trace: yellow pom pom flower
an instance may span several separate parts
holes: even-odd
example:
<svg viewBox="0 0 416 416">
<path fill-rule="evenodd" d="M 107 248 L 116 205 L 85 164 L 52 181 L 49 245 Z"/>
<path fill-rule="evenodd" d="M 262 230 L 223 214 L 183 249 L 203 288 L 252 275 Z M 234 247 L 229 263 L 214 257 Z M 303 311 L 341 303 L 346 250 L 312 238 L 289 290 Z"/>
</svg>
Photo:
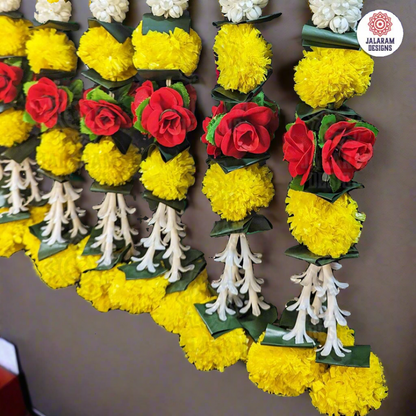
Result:
<svg viewBox="0 0 416 416">
<path fill-rule="evenodd" d="M 325 414 L 337 416 L 353 416 L 358 415 L 362 416 L 367 415 L 372 409 L 379 409 L 383 400 L 387 397 L 388 393 L 383 367 L 380 361 L 376 355 L 371 352 L 370 359 L 370 368 L 360 368 L 336 366 L 331 366 L 328 371 L 322 374 L 319 380 L 314 382 L 311 387 L 310 396 L 313 404 L 321 414 Z"/>
<path fill-rule="evenodd" d="M 214 51 L 217 56 L 217 66 L 219 73 L 218 84 L 228 90 L 237 90 L 243 93 L 248 93 L 254 89 L 266 80 L 267 74 L 271 67 L 272 47 L 262 36 L 260 31 L 251 24 L 234 25 L 232 24 L 226 24 L 221 27 L 215 41 L 214 47 Z"/>
<path fill-rule="evenodd" d="M 160 151 L 156 148 L 147 159 L 142 162 L 140 171 L 142 175 L 141 181 L 146 189 L 150 191 L 156 196 L 162 199 L 169 200 L 181 200 L 185 198 L 189 187 L 195 183 L 195 163 L 193 158 L 187 150 L 181 153 L 176 157 L 165 163 L 162 158 Z"/>
<path fill-rule="evenodd" d="M 68 287 L 75 284 L 79 280 L 81 273 L 77 265 L 76 258 L 76 246 L 71 244 L 66 249 L 43 260 L 39 261 L 38 257 L 38 253 L 41 243 L 38 239 L 29 232 L 24 234 L 24 244 L 26 253 L 32 260 L 35 266 L 35 270 L 42 281 L 52 289 L 59 289 Z"/>
<path fill-rule="evenodd" d="M 104 79 L 112 81 L 124 81 L 134 76 L 137 72 L 133 64 L 133 55 L 134 51 L 130 37 L 123 43 L 119 43 L 107 30 L 101 27 L 90 28 L 81 38 L 78 51 L 78 55 L 83 62 L 90 68 L 98 72 Z"/>
<path fill-rule="evenodd" d="M 261 389 L 266 392 L 281 396 L 285 396 L 292 397 L 301 395 L 307 389 L 318 379 L 325 369 L 325 366 L 315 363 L 316 351 L 312 348 L 300 348 L 280 347 L 260 345 L 264 338 L 264 333 L 251 347 L 248 355 L 247 368 L 250 380 L 254 383 Z"/>
<path fill-rule="evenodd" d="M 11 108 L 0 114 L 0 146 L 11 147 L 16 144 L 20 144 L 28 139 L 33 126 L 30 124 L 23 121 L 23 117 L 24 111 Z"/>
<path fill-rule="evenodd" d="M 355 346 L 355 340 L 354 331 L 347 326 L 341 326 L 337 324 L 337 335 L 340 340 L 345 347 Z M 320 345 L 324 345 L 326 341 L 327 337 L 327 333 L 323 332 L 315 332 L 307 331 L 308 335 L 315 339 Z"/>
<path fill-rule="evenodd" d="M 150 312 L 159 306 L 160 302 L 165 295 L 166 289 L 169 284 L 168 280 L 163 276 L 150 279 L 126 280 L 126 274 L 119 269 L 118 272 L 114 273 L 114 277 L 108 291 L 110 301 L 112 305 L 113 309 L 119 309 L 134 314 L 148 313 Z"/>
<path fill-rule="evenodd" d="M 365 215 L 358 212 L 358 204 L 347 194 L 342 195 L 336 202 L 332 203 L 325 200 L 311 193 L 296 191 L 290 189 L 286 201 L 287 205 L 286 210 L 289 215 L 288 221 L 292 234 L 299 243 L 306 245 L 311 252 L 319 256 L 329 256 L 337 258 L 347 253 L 352 246 L 359 241 L 362 227 L 362 223 L 365 219 Z"/>
<path fill-rule="evenodd" d="M 33 30 L 30 39 L 27 41 L 26 46 L 27 57 L 31 68 L 35 73 L 39 73 L 42 69 L 46 69 L 62 71 L 72 71 L 76 70 L 77 62 L 76 50 L 73 42 L 69 39 L 65 33 L 59 32 L 55 29 L 44 29 Z"/>
<path fill-rule="evenodd" d="M 102 185 L 115 186 L 122 185 L 131 180 L 134 174 L 138 171 L 141 161 L 141 156 L 137 147 L 131 144 L 125 156 L 120 152 L 114 142 L 110 137 L 104 137 L 97 143 L 90 143 L 85 147 L 82 159 L 86 166 L 85 167 L 91 177 Z"/>
<path fill-rule="evenodd" d="M 0 56 L 26 56 L 26 43 L 29 38 L 31 22 L 23 19 L 14 19 L 4 16 L 0 16 Z"/>
<path fill-rule="evenodd" d="M 254 211 L 255 213 L 262 207 L 268 207 L 275 193 L 272 181 L 273 175 L 268 167 L 255 164 L 248 167 L 239 169 L 230 173 L 226 174 L 218 164 L 213 164 L 207 172 L 203 182 L 203 187 L 202 191 L 211 202 L 212 210 L 221 216 L 221 218 L 231 221 L 241 221 Z"/>
<path fill-rule="evenodd" d="M 62 129 L 54 129 L 46 132 L 41 135 L 41 140 L 40 144 L 37 148 L 36 160 L 40 167 L 45 170 L 50 172 L 55 175 L 60 176 L 69 175 L 77 170 L 81 164 L 82 149 L 81 138 L 77 130 L 69 128 Z"/>
<path fill-rule="evenodd" d="M 180 69 L 185 75 L 189 76 L 196 70 L 199 60 L 202 44 L 201 40 L 197 33 L 191 29 L 189 33 L 177 27 L 173 32 L 165 33 L 154 31 L 150 31 L 145 35 L 142 34 L 142 21 L 132 34 L 132 41 L 135 51 L 133 58 L 133 63 L 137 69 L 148 69 L 152 70 L 171 69 Z"/>
<path fill-rule="evenodd" d="M 324 108 L 331 104 L 337 109 L 343 104 L 345 100 L 349 99 L 356 95 L 363 95 L 367 90 L 371 83 L 371 75 L 374 69 L 374 62 L 372 58 L 363 51 L 358 51 L 342 49 L 326 48 L 312 48 L 313 50 L 309 52 L 304 51 L 304 57 L 295 69 L 295 90 L 301 99 L 303 101 L 314 108 L 322 107 Z"/>
<path fill-rule="evenodd" d="M 158 308 L 157 308 L 151 312 L 151 316 L 157 324 L 163 327 L 168 331 L 177 334 L 184 330 L 188 326 L 191 314 L 193 313 L 195 304 L 206 303 L 212 297 L 208 288 L 208 277 L 207 272 L 205 269 L 188 287 L 185 291 L 177 292 L 166 295 L 161 301 Z"/>
<path fill-rule="evenodd" d="M 246 335 L 243 329 L 239 328 L 229 332 L 217 338 L 212 337 L 199 315 L 196 308 L 191 308 L 187 316 L 187 324 L 185 328 L 180 331 L 180 344 L 184 351 L 189 362 L 194 364 L 198 371 L 208 371 L 217 370 L 221 372 L 226 368 L 234 364 L 240 360 L 245 361 L 248 353 L 250 340 Z M 217 299 L 214 297 L 206 301 Z"/>
</svg>

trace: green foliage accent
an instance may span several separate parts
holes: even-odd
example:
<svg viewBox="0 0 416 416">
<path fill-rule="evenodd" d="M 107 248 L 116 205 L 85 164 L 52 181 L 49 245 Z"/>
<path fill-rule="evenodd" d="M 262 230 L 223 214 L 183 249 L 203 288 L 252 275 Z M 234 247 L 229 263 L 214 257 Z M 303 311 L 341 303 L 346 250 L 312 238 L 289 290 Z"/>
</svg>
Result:
<svg viewBox="0 0 416 416">
<path fill-rule="evenodd" d="M 144 129 L 142 125 L 142 121 L 141 120 L 143 112 L 145 108 L 149 103 L 150 101 L 150 97 L 149 97 L 140 104 L 136 110 L 137 121 L 136 122 L 134 125 L 134 127 L 142 133 L 145 134 L 149 134 L 149 132 Z"/>
<path fill-rule="evenodd" d="M 23 89 L 26 96 L 28 95 L 28 91 L 33 85 L 37 84 L 38 81 L 30 81 L 32 82 L 27 82 L 23 85 Z"/>
<path fill-rule="evenodd" d="M 373 125 L 365 122 L 359 121 L 360 122 L 356 122 L 356 127 L 363 127 L 368 129 L 372 131 L 375 135 L 377 137 L 379 133 L 379 130 Z M 352 122 L 354 122 L 353 120 Z"/>
<path fill-rule="evenodd" d="M 319 131 L 318 142 L 319 145 L 322 149 L 325 143 L 325 135 L 330 126 L 336 123 L 337 121 L 335 114 L 331 114 L 323 117 Z"/>
<path fill-rule="evenodd" d="M 184 84 L 180 82 L 174 84 L 169 87 L 175 90 L 181 95 L 183 99 L 184 105 L 187 108 L 189 108 L 190 104 L 190 97 L 188 92 Z"/>
<path fill-rule="evenodd" d="M 116 100 L 113 98 L 107 93 L 100 89 L 100 87 L 98 87 L 93 89 L 87 94 L 87 98 L 88 100 L 97 101 L 103 100 L 114 104 L 118 104 Z"/>
<path fill-rule="evenodd" d="M 338 191 L 340 188 L 342 184 L 341 180 L 340 180 L 334 175 L 330 175 L 330 186 L 331 188 L 334 193 Z"/>
<path fill-rule="evenodd" d="M 59 87 L 59 88 L 65 91 L 68 97 L 68 108 L 71 105 L 74 99 L 74 95 L 70 88 L 63 86 Z"/>
<path fill-rule="evenodd" d="M 85 123 L 85 119 L 81 117 L 80 122 L 80 132 L 83 134 L 88 135 L 91 141 L 93 141 L 97 139 L 99 137 L 93 133 L 92 132 L 86 125 Z"/>
<path fill-rule="evenodd" d="M 207 128 L 207 133 L 206 138 L 209 143 L 215 146 L 215 132 L 225 114 L 221 114 L 212 118 Z"/>
<path fill-rule="evenodd" d="M 295 178 L 294 177 L 289 186 L 291 190 L 292 189 L 296 191 L 303 191 L 304 189 L 304 185 L 301 185 L 302 176 L 301 175 L 299 175 L 297 176 Z"/>
<path fill-rule="evenodd" d="M 30 114 L 26 111 L 24 111 L 23 117 L 23 121 L 30 124 L 34 125 L 37 124 L 36 121 L 34 121 Z"/>
<path fill-rule="evenodd" d="M 81 99 L 83 94 L 84 84 L 83 86 L 83 81 L 79 79 L 76 80 L 75 80 L 69 85 L 69 89 L 72 93 L 73 95 L 73 99 L 77 101 Z"/>
</svg>

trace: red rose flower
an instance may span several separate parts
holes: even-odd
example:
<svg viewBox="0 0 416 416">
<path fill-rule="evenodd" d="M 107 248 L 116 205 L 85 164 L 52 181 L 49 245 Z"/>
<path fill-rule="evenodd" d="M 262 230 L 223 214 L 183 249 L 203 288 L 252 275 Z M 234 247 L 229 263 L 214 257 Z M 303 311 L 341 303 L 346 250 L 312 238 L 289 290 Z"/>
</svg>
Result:
<svg viewBox="0 0 416 416">
<path fill-rule="evenodd" d="M 365 127 L 356 127 L 356 123 L 346 122 L 338 122 L 329 127 L 324 137 L 325 143 L 322 152 L 322 160 L 324 172 L 330 175 L 334 174 L 338 179 L 344 182 L 348 182 L 353 179 L 354 174 L 365 167 L 373 155 L 373 149 L 376 139 L 374 132 Z"/>
<path fill-rule="evenodd" d="M 63 90 L 58 88 L 54 82 L 47 78 L 41 78 L 38 82 L 30 87 L 28 91 L 26 103 L 26 110 L 35 122 L 44 124 L 49 128 L 54 127 L 58 121 L 58 115 L 66 110 L 68 103 L 68 98 L 67 93 Z"/>
<path fill-rule="evenodd" d="M 123 128 L 132 128 L 132 122 L 129 116 L 116 104 L 108 102 L 104 100 L 95 101 L 86 99 L 82 99 L 79 103 L 80 107 L 80 114 L 84 119 L 86 127 L 90 129 L 93 134 L 100 135 L 111 136 Z"/>
<path fill-rule="evenodd" d="M 18 91 L 16 87 L 19 85 L 22 80 L 23 76 L 23 71 L 20 67 L 12 66 L 6 64 L 0 61 L 0 101 L 6 103 L 10 103 L 16 99 Z"/>
<path fill-rule="evenodd" d="M 206 117 L 204 121 L 203 120 L 203 125 L 204 133 L 201 139 L 202 142 L 207 145 L 207 154 L 211 156 L 217 157 L 221 154 L 221 150 L 216 146 L 210 143 L 207 139 L 208 127 L 213 118 L 219 115 L 226 113 L 226 108 L 224 102 L 220 102 L 219 106 L 213 106 L 212 109 L 212 117 Z"/>
<path fill-rule="evenodd" d="M 144 129 L 150 133 L 162 146 L 169 147 L 173 147 L 182 143 L 185 139 L 187 133 L 196 129 L 197 123 L 195 116 L 190 110 L 184 107 L 182 96 L 174 89 L 167 87 L 163 87 L 153 93 L 148 104 L 143 111 L 141 123 Z"/>
<path fill-rule="evenodd" d="M 313 131 L 309 130 L 304 122 L 298 117 L 295 123 L 285 134 L 283 146 L 284 160 L 289 162 L 289 172 L 294 179 L 297 175 L 302 175 L 301 185 L 304 185 L 308 178 L 312 167 L 315 150 L 315 139 Z"/>
<path fill-rule="evenodd" d="M 153 83 L 150 81 L 145 81 L 141 86 L 137 88 L 134 94 L 134 101 L 131 105 L 131 109 L 133 114 L 133 123 L 137 123 L 137 118 L 136 111 L 140 104 L 152 95 L 154 91 Z"/>
<path fill-rule="evenodd" d="M 237 105 L 227 114 L 222 119 L 215 132 L 215 140 L 217 147 L 219 147 L 224 155 L 240 159 L 244 157 L 247 153 L 261 154 L 266 152 L 269 148 L 273 136 L 278 127 L 278 119 L 277 114 L 267 107 L 260 106 L 253 102 L 249 103 L 241 103 Z"/>
</svg>

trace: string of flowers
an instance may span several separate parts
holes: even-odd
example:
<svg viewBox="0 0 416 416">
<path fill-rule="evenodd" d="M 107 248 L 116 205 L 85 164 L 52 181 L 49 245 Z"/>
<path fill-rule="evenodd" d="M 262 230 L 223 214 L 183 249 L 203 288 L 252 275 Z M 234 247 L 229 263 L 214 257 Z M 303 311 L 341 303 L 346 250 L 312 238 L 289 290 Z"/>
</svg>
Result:
<svg viewBox="0 0 416 416">
<path fill-rule="evenodd" d="M 361 235 L 365 215 L 359 212 L 357 204 L 350 195 L 351 191 L 362 187 L 354 178 L 355 172 L 363 170 L 372 158 L 378 130 L 345 104 L 347 99 L 364 94 L 369 86 L 375 62 L 363 51 L 351 49 L 351 44 L 345 40 L 345 31 L 352 37 L 361 13 L 362 1 L 333 2 L 310 0 L 314 24 L 318 27 L 305 26 L 303 36 L 313 33 L 315 38 L 308 37 L 309 46 L 295 70 L 295 89 L 302 101 L 297 108 L 295 122 L 288 125 L 283 144 L 284 160 L 288 162 L 289 172 L 293 178 L 286 199 L 289 228 L 299 245 L 286 250 L 287 255 L 305 261 L 309 264 L 306 271 L 290 279 L 301 288 L 300 296 L 287 303 L 277 326 L 270 324 L 257 343 L 250 349 L 247 365 L 250 378 L 260 388 L 270 393 L 286 396 L 297 396 L 308 390 L 313 403 L 320 413 L 335 415 L 366 415 L 370 410 L 379 408 L 383 399 L 388 395 L 381 363 L 369 346 L 355 345 L 354 331 L 348 327 L 346 318 L 351 314 L 338 305 L 337 295 L 349 285 L 335 279 L 334 272 L 340 270 L 342 260 L 359 256 L 355 246 Z M 334 48 L 328 39 L 328 31 L 335 32 L 338 46 Z"/>
<path fill-rule="evenodd" d="M 265 163 L 269 156 L 268 152 L 278 126 L 278 106 L 263 93 L 262 86 L 271 73 L 271 46 L 249 20 L 255 23 L 261 14 L 261 7 L 246 8 L 245 2 L 221 2 L 222 11 L 234 24 L 227 20 L 215 23 L 219 28 L 214 47 L 218 76 L 218 84 L 211 95 L 220 103 L 212 109 L 212 116 L 205 119 L 202 142 L 206 144 L 209 158 L 209 167 L 203 182 L 203 192 L 211 202 L 212 209 L 221 216 L 221 221 L 216 222 L 211 237 L 228 236 L 228 242 L 223 252 L 215 255 L 213 260 L 224 263 L 224 271 L 220 278 L 212 283 L 212 287 L 219 295 L 195 305 L 193 323 L 180 332 L 180 342 L 189 360 L 200 370 L 208 371 L 216 369 L 221 371 L 240 360 L 246 361 L 251 337 L 257 339 L 268 323 L 277 320 L 276 309 L 265 302 L 261 294 L 261 286 L 264 281 L 255 276 L 254 265 L 262 262 L 262 254 L 252 252 L 248 240 L 249 234 L 272 229 L 268 219 L 256 213 L 263 207 L 267 207 L 274 196 L 273 175 Z M 271 20 L 281 14 L 266 17 Z M 260 2 L 263 7 L 268 3 Z"/>
</svg>

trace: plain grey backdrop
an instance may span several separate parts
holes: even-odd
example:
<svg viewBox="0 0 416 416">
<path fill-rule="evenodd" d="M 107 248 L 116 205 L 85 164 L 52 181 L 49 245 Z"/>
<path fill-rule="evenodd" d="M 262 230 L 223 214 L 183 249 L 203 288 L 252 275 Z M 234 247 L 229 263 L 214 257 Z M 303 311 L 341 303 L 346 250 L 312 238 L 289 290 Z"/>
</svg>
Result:
<svg viewBox="0 0 416 416">
<path fill-rule="evenodd" d="M 29 384 L 34 405 L 48 416 L 129 416 L 133 415 L 214 416 L 254 415 L 311 416 L 317 414 L 307 394 L 294 398 L 279 398 L 262 392 L 250 382 L 244 364 L 239 363 L 223 372 L 199 373 L 184 357 L 176 336 L 157 326 L 148 315 L 134 316 L 119 311 L 101 314 L 77 295 L 74 287 L 58 291 L 49 290 L 37 277 L 28 258 L 21 252 L 8 259 L 0 259 L 0 303 L 1 335 L 17 344 Z M 381 416 L 398 416 L 416 414 L 416 347 L 415 218 L 416 110 L 415 72 L 416 64 L 416 0 L 366 0 L 364 10 L 386 9 L 395 13 L 402 21 L 405 31 L 404 43 L 399 51 L 390 57 L 377 59 L 371 88 L 365 96 L 352 99 L 349 104 L 368 121 L 376 125 L 380 130 L 373 160 L 358 178 L 367 187 L 352 194 L 367 217 L 359 247 L 360 259 L 346 261 L 337 276 L 351 286 L 340 295 L 340 307 L 352 311 L 348 324 L 356 330 L 357 343 L 371 345 L 384 363 L 391 394 L 377 413 Z M 263 211 L 274 224 L 274 230 L 251 238 L 253 249 L 264 253 L 264 263 L 256 268 L 257 275 L 266 279 L 264 295 L 280 309 L 299 291 L 289 280 L 291 275 L 303 271 L 305 264 L 284 256 L 285 249 L 295 244 L 288 230 L 284 205 L 289 177 L 286 164 L 282 161 L 281 130 L 273 145 L 270 165 L 275 175 L 276 197 L 269 209 Z M 274 45 L 273 75 L 264 87 L 268 95 L 282 106 L 282 126 L 293 119 L 298 98 L 293 90 L 293 68 L 302 55 L 300 34 L 303 24 L 311 17 L 306 0 L 271 0 L 266 12 L 283 12 L 283 16 L 274 22 L 258 26 L 266 38 Z M 190 228 L 187 242 L 206 253 L 210 278 L 218 278 L 221 267 L 213 262 L 212 257 L 226 242 L 209 238 L 210 229 L 217 218 L 201 191 L 201 183 L 205 170 L 205 148 L 199 141 L 200 128 L 193 136 L 193 150 L 197 160 L 197 181 L 190 193 L 190 207 L 183 218 Z M 209 91 L 215 85 L 215 71 L 212 47 L 216 31 L 210 22 L 221 19 L 218 2 L 214 0 L 190 0 L 194 27 L 203 39 L 203 51 L 198 73 L 201 79 L 197 86 L 199 122 L 208 115 L 213 104 Z M 73 0 L 74 19 L 83 25 L 75 40 L 86 30 L 89 13 L 88 0 Z M 144 0 L 133 0 L 127 23 L 135 27 L 149 9 Z M 96 221 L 91 208 L 102 196 L 85 191 L 80 205 L 89 210 L 89 223 Z M 131 204 L 139 208 L 137 217 L 150 214 L 146 202 L 139 198 Z M 23 13 L 32 19 L 36 0 L 23 0 Z M 147 231 L 141 224 L 142 235 Z"/>
</svg>

